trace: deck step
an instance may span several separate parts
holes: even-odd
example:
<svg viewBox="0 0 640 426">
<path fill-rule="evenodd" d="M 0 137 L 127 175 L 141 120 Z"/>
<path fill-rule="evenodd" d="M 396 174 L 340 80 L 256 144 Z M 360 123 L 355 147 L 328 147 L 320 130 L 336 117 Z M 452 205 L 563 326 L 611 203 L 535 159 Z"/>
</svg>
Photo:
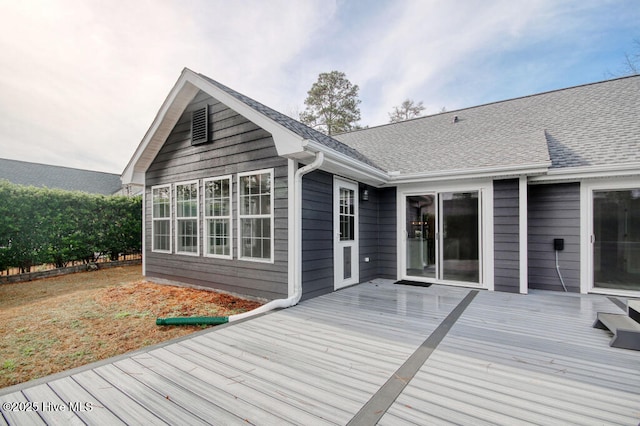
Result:
<svg viewBox="0 0 640 426">
<path fill-rule="evenodd" d="M 625 314 L 615 314 L 598 312 L 596 320 L 593 325 L 594 328 L 606 329 L 613 333 L 613 337 L 610 342 L 610 346 L 620 348 L 636 350 L 640 350 L 640 324 Z"/>
<path fill-rule="evenodd" d="M 640 299 L 630 299 L 627 301 L 628 313 L 629 317 L 630 317 L 637 322 L 640 323 Z"/>
</svg>

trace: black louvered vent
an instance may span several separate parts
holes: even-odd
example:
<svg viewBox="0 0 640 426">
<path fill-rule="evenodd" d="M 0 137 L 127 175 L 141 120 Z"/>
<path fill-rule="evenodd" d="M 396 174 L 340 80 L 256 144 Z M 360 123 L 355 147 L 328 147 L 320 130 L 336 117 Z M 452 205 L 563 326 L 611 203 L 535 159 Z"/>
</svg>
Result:
<svg viewBox="0 0 640 426">
<path fill-rule="evenodd" d="M 192 145 L 204 143 L 209 141 L 208 116 L 208 105 L 202 108 L 192 112 Z"/>
</svg>

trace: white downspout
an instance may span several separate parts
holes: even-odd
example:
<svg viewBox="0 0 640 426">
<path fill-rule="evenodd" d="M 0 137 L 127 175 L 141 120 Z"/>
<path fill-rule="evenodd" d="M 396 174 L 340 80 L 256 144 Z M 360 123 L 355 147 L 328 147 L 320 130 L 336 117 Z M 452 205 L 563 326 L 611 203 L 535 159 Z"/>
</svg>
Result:
<svg viewBox="0 0 640 426">
<path fill-rule="evenodd" d="M 297 170 L 294 177 L 294 201 L 295 205 L 293 230 L 294 234 L 294 252 L 294 288 L 293 295 L 286 299 L 277 299 L 267 303 L 251 311 L 240 314 L 232 315 L 227 318 L 229 322 L 240 320 L 275 309 L 287 308 L 295 305 L 299 302 L 302 295 L 302 177 L 306 174 L 322 166 L 324 159 L 324 153 L 317 151 L 315 160 L 311 163 Z"/>
</svg>

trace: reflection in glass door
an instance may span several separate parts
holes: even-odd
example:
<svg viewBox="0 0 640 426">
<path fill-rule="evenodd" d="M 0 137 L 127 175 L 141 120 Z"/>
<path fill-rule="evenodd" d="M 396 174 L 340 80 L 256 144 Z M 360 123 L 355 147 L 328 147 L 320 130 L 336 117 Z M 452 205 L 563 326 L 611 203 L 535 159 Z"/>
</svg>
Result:
<svg viewBox="0 0 640 426">
<path fill-rule="evenodd" d="M 442 279 L 447 280 L 479 283 L 479 205 L 477 192 L 464 192 L 462 193 L 446 193 L 440 194 L 441 205 L 442 247 L 441 253 Z"/>
<path fill-rule="evenodd" d="M 407 229 L 407 275 L 412 276 L 419 276 L 432 278 L 436 278 L 436 254 L 435 250 L 436 242 L 436 226 L 435 215 L 437 203 L 435 201 L 435 195 L 423 195 L 419 196 L 407 197 L 406 207 Z"/>
<path fill-rule="evenodd" d="M 593 245 L 594 273 L 594 286 L 600 288 L 632 290 L 640 290 L 640 189 L 632 190 L 605 190 L 593 192 L 593 228 L 595 241 Z"/>
<path fill-rule="evenodd" d="M 475 191 L 418 195 L 406 197 L 406 229 L 407 233 L 406 252 L 406 276 L 429 278 L 440 280 L 480 283 L 480 264 L 479 193 Z"/>
</svg>

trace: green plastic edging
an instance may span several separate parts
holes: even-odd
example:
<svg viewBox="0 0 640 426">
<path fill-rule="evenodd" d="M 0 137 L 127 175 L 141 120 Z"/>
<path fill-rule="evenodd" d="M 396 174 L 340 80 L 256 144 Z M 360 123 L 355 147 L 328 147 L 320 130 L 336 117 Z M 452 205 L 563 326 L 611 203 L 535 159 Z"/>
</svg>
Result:
<svg viewBox="0 0 640 426">
<path fill-rule="evenodd" d="M 228 322 L 228 317 L 175 317 L 171 318 L 156 318 L 156 325 L 215 325 L 224 324 Z"/>
</svg>

